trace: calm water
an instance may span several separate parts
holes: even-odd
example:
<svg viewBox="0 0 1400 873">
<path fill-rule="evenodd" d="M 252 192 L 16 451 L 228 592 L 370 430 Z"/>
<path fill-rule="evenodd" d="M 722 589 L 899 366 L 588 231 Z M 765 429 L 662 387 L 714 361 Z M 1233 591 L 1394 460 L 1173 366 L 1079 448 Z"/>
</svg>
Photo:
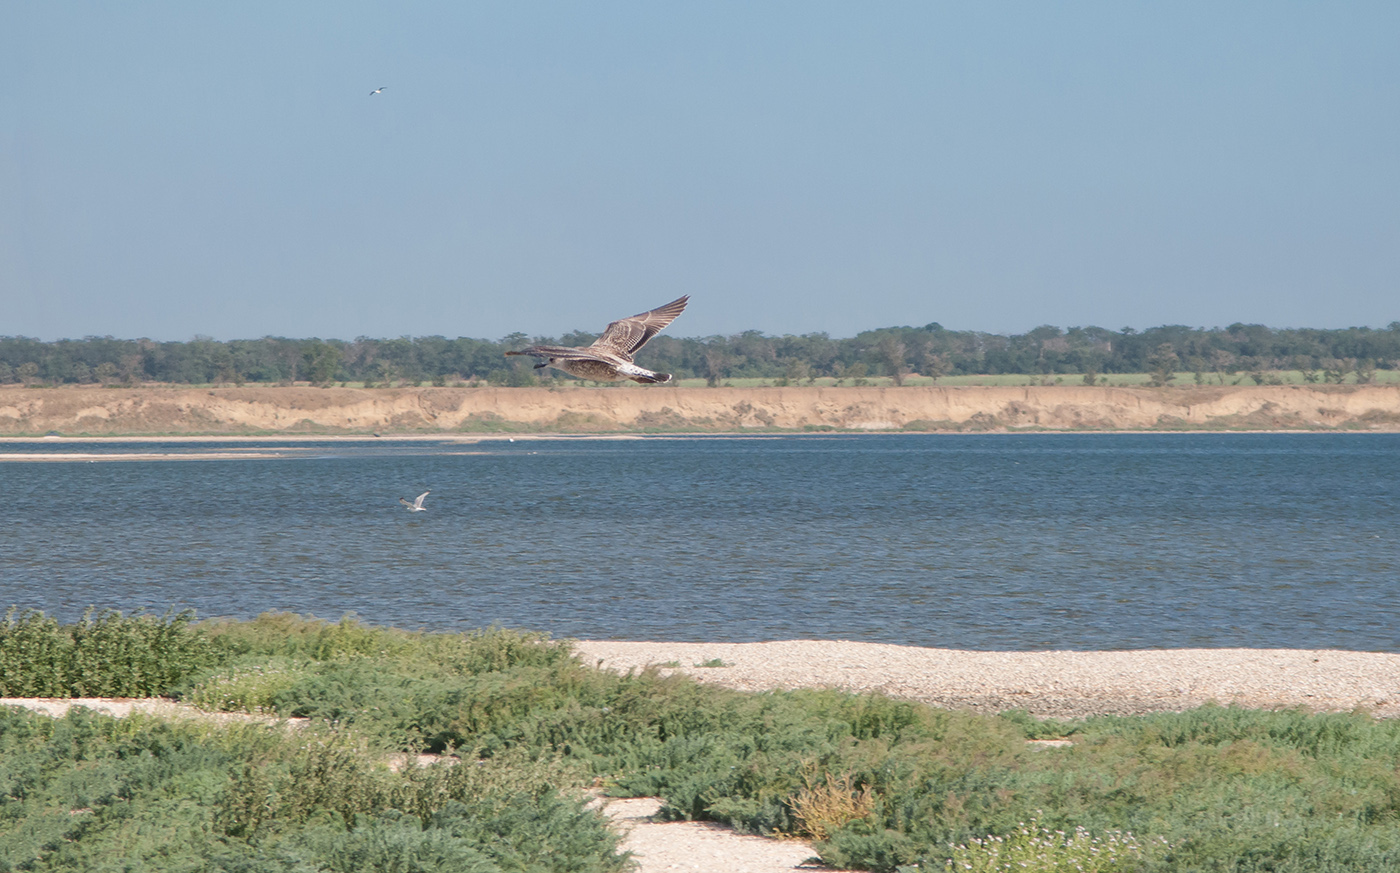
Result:
<svg viewBox="0 0 1400 873">
<path fill-rule="evenodd" d="M 1204 646 L 1315 647 L 1400 651 L 1400 435 L 890 435 L 492 442 L 475 445 L 411 442 L 287 444 L 280 459 L 0 463 L 0 604 L 38 608 L 71 621 L 89 604 L 128 610 L 194 607 L 199 614 L 247 617 L 272 608 L 335 618 L 351 611 L 369 622 L 410 628 L 468 629 L 496 622 L 570 637 L 736 641 L 826 638 L 979 649 L 1085 649 Z M 230 444 L 82 444 L 66 441 L 0 445 L 0 452 L 226 450 Z M 408 513 L 396 501 L 431 487 L 427 513 Z"/>
</svg>

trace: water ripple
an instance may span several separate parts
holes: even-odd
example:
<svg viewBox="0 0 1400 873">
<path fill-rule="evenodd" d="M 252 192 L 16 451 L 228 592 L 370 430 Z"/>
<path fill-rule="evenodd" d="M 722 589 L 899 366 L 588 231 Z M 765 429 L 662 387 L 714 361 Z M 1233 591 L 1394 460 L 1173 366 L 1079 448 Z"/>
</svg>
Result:
<svg viewBox="0 0 1400 873">
<path fill-rule="evenodd" d="M 620 441 L 556 440 L 490 444 L 472 455 L 447 442 L 299 443 L 274 459 L 0 463 L 0 602 L 74 618 L 89 604 L 130 609 L 196 608 L 201 615 L 249 616 L 273 608 L 334 618 L 351 611 L 374 623 L 438 629 L 472 628 L 495 622 L 576 637 L 742 641 L 795 638 L 849 639 L 976 649 L 1097 649 L 1196 646 L 1297 647 L 1400 651 L 1399 435 L 884 435 Z M 198 452 L 202 444 L 83 444 L 66 440 L 43 451 Z M 430 488 L 429 513 L 405 513 L 396 500 Z"/>
</svg>

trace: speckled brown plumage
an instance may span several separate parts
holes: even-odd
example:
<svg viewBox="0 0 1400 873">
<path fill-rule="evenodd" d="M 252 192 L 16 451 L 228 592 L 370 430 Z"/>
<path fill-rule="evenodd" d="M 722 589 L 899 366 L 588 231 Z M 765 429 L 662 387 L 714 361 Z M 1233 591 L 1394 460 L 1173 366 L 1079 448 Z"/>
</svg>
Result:
<svg viewBox="0 0 1400 873">
<path fill-rule="evenodd" d="M 633 364 L 633 355 L 684 311 L 688 301 L 687 295 L 660 307 L 610 323 L 599 338 L 587 348 L 538 345 L 515 351 L 507 351 L 505 355 L 530 355 L 541 359 L 536 368 L 551 366 L 577 377 L 593 381 L 616 381 L 628 379 L 645 384 L 665 383 L 671 380 L 671 374 L 656 373 Z"/>
</svg>

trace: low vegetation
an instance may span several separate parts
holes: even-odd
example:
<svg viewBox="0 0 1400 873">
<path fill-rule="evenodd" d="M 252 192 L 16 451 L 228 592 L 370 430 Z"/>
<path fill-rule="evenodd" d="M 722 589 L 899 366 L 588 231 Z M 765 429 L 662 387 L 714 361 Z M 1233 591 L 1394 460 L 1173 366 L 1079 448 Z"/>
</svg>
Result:
<svg viewBox="0 0 1400 873">
<path fill-rule="evenodd" d="M 0 696 L 51 697 L 141 697 L 162 695 L 185 677 L 219 660 L 206 635 L 191 628 L 192 612 L 158 617 L 144 615 L 125 617 L 113 609 L 97 614 L 90 609 L 77 624 L 66 626 L 40 612 L 30 611 L 20 616 L 13 607 L 0 620 Z"/>
<path fill-rule="evenodd" d="M 884 871 L 957 869 L 1199 871 L 1372 871 L 1400 868 L 1400 724 L 1359 713 L 1262 712 L 1212 706 L 1185 713 L 1056 723 L 1013 712 L 995 718 L 880 697 L 811 690 L 746 695 L 651 671 L 626 675 L 598 672 L 543 636 L 494 628 L 467 634 L 421 634 L 277 614 L 250 621 L 192 623 L 187 616 L 92 616 L 66 627 L 33 612 L 0 622 L 0 693 L 160 693 L 211 708 L 309 718 L 303 729 L 108 718 L 77 709 L 58 721 L 16 709 L 0 710 L 0 869 L 608 871 L 627 866 L 603 820 L 581 801 L 590 783 L 614 795 L 661 795 L 669 817 L 720 820 L 747 832 L 808 835 L 827 863 Z M 392 773 L 383 762 L 392 751 L 433 751 L 465 762 Z M 88 644 L 98 626 L 116 660 L 104 672 Z M 1069 737 L 1071 745 L 1041 748 L 1027 739 Z M 30 675 L 46 671 L 63 678 L 46 685 Z"/>
</svg>

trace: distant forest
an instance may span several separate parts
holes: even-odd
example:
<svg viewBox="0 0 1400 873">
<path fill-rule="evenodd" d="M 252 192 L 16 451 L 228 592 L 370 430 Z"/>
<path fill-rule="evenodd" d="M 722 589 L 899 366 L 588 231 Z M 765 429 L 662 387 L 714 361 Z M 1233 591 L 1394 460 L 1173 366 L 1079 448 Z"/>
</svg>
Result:
<svg viewBox="0 0 1400 873">
<path fill-rule="evenodd" d="M 768 336 L 756 331 L 705 338 L 655 337 L 637 358 L 642 365 L 683 378 L 702 378 L 712 385 L 731 378 L 764 378 L 791 385 L 819 377 L 856 380 L 885 375 L 899 384 L 910 374 L 935 377 L 977 374 L 1086 374 L 1091 385 L 1096 374 L 1160 373 L 1163 385 L 1178 370 L 1210 375 L 1299 370 L 1309 382 L 1369 381 L 1377 369 L 1400 369 L 1400 321 L 1381 329 L 1273 329 L 1260 325 L 1233 324 L 1225 328 L 1157 327 L 1141 331 L 1043 326 L 1017 336 L 949 330 L 939 324 L 871 330 L 843 340 L 820 334 Z M 201 336 L 183 343 L 96 337 L 48 342 L 22 337 L 0 337 L 0 383 L 55 384 L 83 383 L 134 384 L 145 382 L 188 384 L 311 383 L 532 385 L 572 379 L 556 370 L 532 370 L 533 359 L 503 357 L 503 352 L 535 342 L 587 346 L 597 335 L 577 332 L 560 337 L 528 337 L 519 333 L 496 340 L 440 337 L 340 340 L 267 338 L 221 342 Z"/>
</svg>

